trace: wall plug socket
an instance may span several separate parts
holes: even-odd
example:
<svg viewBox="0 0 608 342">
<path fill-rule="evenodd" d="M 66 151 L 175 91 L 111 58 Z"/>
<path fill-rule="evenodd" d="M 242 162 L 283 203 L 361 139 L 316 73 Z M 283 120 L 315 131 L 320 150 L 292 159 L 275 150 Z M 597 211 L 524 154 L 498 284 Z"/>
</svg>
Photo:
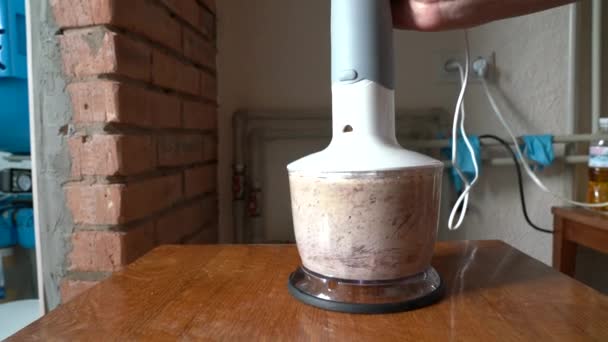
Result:
<svg viewBox="0 0 608 342">
<path fill-rule="evenodd" d="M 460 76 L 457 68 L 450 68 L 450 64 L 455 63 L 459 63 L 463 65 L 465 60 L 465 56 L 463 53 L 443 52 L 435 55 L 437 62 L 437 68 L 436 81 L 439 83 L 460 83 Z M 495 53 L 493 52 L 486 56 L 482 55 L 471 54 L 470 63 L 470 73 L 469 82 L 479 82 L 479 74 L 475 71 L 485 69 L 486 80 L 490 81 L 495 77 L 496 71 Z"/>
</svg>

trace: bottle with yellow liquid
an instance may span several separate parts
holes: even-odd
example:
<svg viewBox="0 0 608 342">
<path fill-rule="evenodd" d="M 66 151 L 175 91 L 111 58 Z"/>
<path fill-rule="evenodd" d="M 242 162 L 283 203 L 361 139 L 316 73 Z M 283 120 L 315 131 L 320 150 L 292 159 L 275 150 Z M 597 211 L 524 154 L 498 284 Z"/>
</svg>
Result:
<svg viewBox="0 0 608 342">
<path fill-rule="evenodd" d="M 601 118 L 599 123 L 600 129 L 598 133 L 598 139 L 593 142 L 590 147 L 589 158 L 589 178 L 587 196 L 587 201 L 590 203 L 599 203 L 608 202 L 608 118 Z M 604 212 L 608 212 L 608 206 L 600 208 L 595 209 Z"/>
</svg>

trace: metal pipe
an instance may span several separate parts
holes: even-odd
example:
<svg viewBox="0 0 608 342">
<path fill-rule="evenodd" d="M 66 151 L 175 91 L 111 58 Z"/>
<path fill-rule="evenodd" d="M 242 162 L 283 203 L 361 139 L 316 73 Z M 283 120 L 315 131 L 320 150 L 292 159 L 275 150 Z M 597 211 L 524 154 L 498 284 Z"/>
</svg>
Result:
<svg viewBox="0 0 608 342">
<path fill-rule="evenodd" d="M 602 33 L 602 0 L 592 0 L 592 65 L 591 69 L 592 87 L 591 106 L 592 120 L 591 125 L 593 134 L 599 130 L 599 119 L 602 114 Z"/>
<path fill-rule="evenodd" d="M 568 63 L 566 105 L 567 110 L 566 133 L 573 134 L 580 131 L 577 116 L 580 104 L 579 77 L 579 29 L 579 11 L 580 4 L 576 2 L 570 5 L 569 12 L 568 49 Z M 563 182 L 564 189 L 564 193 L 571 193 L 570 197 L 575 197 L 578 192 L 578 179 L 577 174 L 575 171 L 570 179 L 571 183 Z M 568 144 L 564 151 L 565 155 L 572 155 L 577 152 L 575 144 Z"/>
<path fill-rule="evenodd" d="M 588 161 L 588 155 L 572 155 L 574 156 L 556 157 L 556 160 L 560 160 L 567 164 L 586 164 Z M 486 161 L 489 165 L 495 166 L 512 165 L 515 163 L 512 158 L 493 158 Z"/>
<path fill-rule="evenodd" d="M 598 138 L 597 136 L 590 134 L 573 134 L 575 135 L 570 135 L 554 136 L 554 144 L 564 144 L 575 143 L 590 142 Z M 442 148 L 450 146 L 450 139 L 440 139 L 438 140 L 424 140 L 408 141 L 404 142 L 405 147 L 428 148 Z M 484 146 L 490 146 L 499 145 L 499 142 L 488 141 L 483 143 Z M 503 139 L 511 144 L 510 139 Z M 521 145 L 524 142 L 520 139 L 518 141 Z"/>
<path fill-rule="evenodd" d="M 274 130 L 271 132 L 266 131 L 263 133 L 265 140 L 292 140 L 303 139 L 326 138 L 331 137 L 330 131 L 308 130 L 303 130 Z M 414 140 L 404 141 L 404 146 L 424 149 L 425 148 L 440 148 L 449 147 L 450 140 L 446 139 L 440 139 L 436 140 Z M 554 144 L 565 144 L 590 142 L 598 138 L 596 135 L 588 134 L 576 134 L 572 135 L 554 136 Z M 491 141 L 484 141 L 483 146 L 496 146 L 501 145 L 497 142 Z M 505 141 L 509 141 L 509 139 L 504 138 Z M 523 145 L 523 141 L 518 141 Z"/>
<path fill-rule="evenodd" d="M 579 3 L 576 2 L 570 5 L 569 18 L 569 47 L 568 66 L 567 99 L 568 116 L 567 119 L 567 128 L 566 132 L 571 134 L 575 132 L 577 125 L 576 120 L 579 104 L 578 70 L 579 51 L 578 36 L 578 23 Z"/>
<path fill-rule="evenodd" d="M 556 161 L 557 160 L 561 161 L 566 164 L 586 164 L 588 161 L 588 155 L 572 155 L 574 156 L 556 157 Z M 513 165 L 514 163 L 513 159 L 508 157 L 502 158 L 494 158 L 482 159 L 482 163 L 492 166 L 500 166 Z M 451 167 L 451 161 L 442 161 L 446 167 Z"/>
</svg>

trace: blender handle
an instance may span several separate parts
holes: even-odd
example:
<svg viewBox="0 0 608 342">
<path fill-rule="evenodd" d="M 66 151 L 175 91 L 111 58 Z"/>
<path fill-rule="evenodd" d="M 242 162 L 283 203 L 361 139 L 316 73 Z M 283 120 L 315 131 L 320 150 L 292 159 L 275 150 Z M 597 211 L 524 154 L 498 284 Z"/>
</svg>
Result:
<svg viewBox="0 0 608 342">
<path fill-rule="evenodd" d="M 364 80 L 373 81 L 391 90 L 395 89 L 394 74 L 393 30 L 390 0 L 332 0 L 331 5 L 332 72 L 332 83 L 353 83 Z"/>
</svg>

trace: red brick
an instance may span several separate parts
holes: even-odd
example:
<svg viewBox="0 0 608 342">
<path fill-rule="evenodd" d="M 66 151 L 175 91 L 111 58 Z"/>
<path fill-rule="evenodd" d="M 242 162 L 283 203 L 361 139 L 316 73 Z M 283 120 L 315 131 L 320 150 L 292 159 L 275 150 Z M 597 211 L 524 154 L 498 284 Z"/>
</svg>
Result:
<svg viewBox="0 0 608 342">
<path fill-rule="evenodd" d="M 194 62 L 212 69 L 215 70 L 216 66 L 216 52 L 215 47 L 199 34 L 190 28 L 184 27 L 183 30 L 183 52 L 185 57 L 188 58 Z"/>
<path fill-rule="evenodd" d="M 123 267 L 148 251 L 155 246 L 155 238 L 154 225 L 149 223 L 138 227 L 134 228 L 127 232 L 105 231 L 78 231 L 72 234 L 72 250 L 69 255 L 70 270 L 75 271 L 111 272 L 119 270 Z"/>
<path fill-rule="evenodd" d="M 60 286 L 61 299 L 62 303 L 66 303 L 94 286 L 100 282 L 98 281 L 79 280 L 67 279 L 62 279 Z"/>
<path fill-rule="evenodd" d="M 137 174 L 154 168 L 156 163 L 156 149 L 154 139 L 148 136 L 101 135 L 95 135 L 86 137 L 82 136 L 73 137 L 69 139 L 69 144 L 72 160 L 72 175 L 77 177 L 84 175 L 103 175 L 108 176 Z"/>
<path fill-rule="evenodd" d="M 115 38 L 116 50 L 116 57 L 118 61 L 118 68 L 117 73 L 122 75 L 141 80 L 148 81 L 150 80 L 151 64 L 150 66 L 151 56 L 150 48 L 146 45 L 121 35 L 117 35 Z"/>
<path fill-rule="evenodd" d="M 118 110 L 120 117 L 116 119 L 118 122 L 142 127 L 161 128 L 176 128 L 181 126 L 181 112 L 180 101 L 178 97 L 147 89 L 132 85 L 120 84 L 118 94 Z"/>
<path fill-rule="evenodd" d="M 69 207 L 75 224 L 96 225 L 111 225 L 122 224 L 141 219 L 173 205 L 182 197 L 182 175 L 174 175 L 149 179 L 135 183 L 121 184 L 96 184 L 92 185 L 82 184 L 74 184 L 65 187 L 68 209 Z"/>
<path fill-rule="evenodd" d="M 180 102 L 177 97 L 131 85 L 121 84 L 119 88 L 118 97 L 119 112 L 120 116 L 118 122 L 144 127 L 165 128 L 179 127 L 181 125 L 180 114 Z"/>
<path fill-rule="evenodd" d="M 202 33 L 206 36 L 212 41 L 215 41 L 216 32 L 215 30 L 216 26 L 215 15 L 211 12 L 206 10 L 202 10 L 200 17 L 200 22 L 198 27 L 200 27 Z"/>
<path fill-rule="evenodd" d="M 205 98 L 213 101 L 217 101 L 217 82 L 215 76 L 210 75 L 207 71 L 200 71 L 200 95 Z"/>
<path fill-rule="evenodd" d="M 216 9 L 215 0 L 202 0 L 203 3 L 206 7 L 209 10 L 213 13 L 217 12 L 216 11 Z"/>
<path fill-rule="evenodd" d="M 121 114 L 118 107 L 118 97 L 119 85 L 117 82 L 105 81 L 93 81 L 95 82 L 75 83 L 69 84 L 67 88 L 71 99 L 73 115 L 73 121 L 77 123 L 114 122 L 120 122 L 119 115 Z"/>
<path fill-rule="evenodd" d="M 192 129 L 216 131 L 217 129 L 217 110 L 216 106 L 200 102 L 188 101 L 182 102 L 183 124 L 183 128 Z"/>
<path fill-rule="evenodd" d="M 205 222 L 205 215 L 202 201 L 183 208 L 177 209 L 167 214 L 159 219 L 156 224 L 156 235 L 160 244 L 173 244 L 181 242 L 183 238 L 191 235 L 202 228 Z"/>
<path fill-rule="evenodd" d="M 119 123 L 143 127 L 166 128 L 177 128 L 182 125 L 180 114 L 180 101 L 178 97 L 128 84 L 102 80 L 88 82 L 74 83 L 67 86 L 72 101 L 73 119 L 75 123 Z"/>
<path fill-rule="evenodd" d="M 150 92 L 147 97 L 147 110 L 150 114 L 151 121 L 154 127 L 158 127 L 177 128 L 181 126 L 180 113 L 181 109 L 180 105 L 180 101 L 178 97 L 157 92 Z"/>
<path fill-rule="evenodd" d="M 154 51 L 153 56 L 152 68 L 153 72 L 153 83 L 162 87 L 172 89 L 186 93 L 196 95 L 199 93 L 199 86 L 200 80 L 198 76 L 198 69 L 160 51 Z"/>
<path fill-rule="evenodd" d="M 105 0 L 90 0 L 86 1 L 78 0 L 50 0 L 51 8 L 52 8 L 57 25 L 62 28 L 71 27 L 78 27 L 109 23 L 112 18 L 112 7 L 113 1 Z"/>
<path fill-rule="evenodd" d="M 147 180 L 133 184 L 128 185 L 123 197 L 124 203 L 123 211 L 124 215 L 124 222 L 128 222 L 132 220 L 142 218 L 166 208 L 170 207 L 182 198 L 182 179 L 181 175 L 175 175 L 171 176 L 167 176 Z"/>
<path fill-rule="evenodd" d="M 200 13 L 202 10 L 195 0 L 161 0 L 171 11 L 184 20 L 190 24 L 196 27 L 199 23 Z"/>
<path fill-rule="evenodd" d="M 116 33 L 108 31 L 101 27 L 92 28 L 66 32 L 60 39 L 61 51 L 63 59 L 64 70 L 69 77 L 83 77 L 104 74 L 116 74 L 146 81 L 150 80 L 150 61 L 151 51 L 146 45 Z"/>
<path fill-rule="evenodd" d="M 89 29 L 76 31 L 69 31 L 64 35 L 59 37 L 64 68 L 64 70 L 69 76 L 76 77 L 88 76 L 92 75 L 112 73 L 117 71 L 117 67 L 115 45 L 115 34 L 107 31 L 102 28 L 98 27 Z"/>
<path fill-rule="evenodd" d="M 123 235 L 123 253 L 124 258 L 123 261 L 125 265 L 132 263 L 144 255 L 151 250 L 157 245 L 157 241 L 154 222 L 149 222 L 131 229 Z"/>
<path fill-rule="evenodd" d="M 125 185 L 114 184 L 110 185 L 91 185 L 80 184 L 76 185 L 70 185 L 65 187 L 67 205 L 71 212 L 75 224 L 118 224 L 121 220 L 123 203 L 122 199 Z"/>
<path fill-rule="evenodd" d="M 203 142 L 203 161 L 217 161 L 218 157 L 218 146 L 216 137 L 208 135 L 204 137 Z"/>
<path fill-rule="evenodd" d="M 181 50 L 181 26 L 164 8 L 153 2 L 148 0 L 114 0 L 114 9 L 111 24 L 142 35 L 151 40 L 178 51 Z"/>
<path fill-rule="evenodd" d="M 71 177 L 78 178 L 82 176 L 83 162 L 82 157 L 83 151 L 83 147 L 84 141 L 80 141 L 85 137 L 70 137 L 68 140 L 68 148 L 70 152 L 71 160 Z"/>
<path fill-rule="evenodd" d="M 158 160 L 159 166 L 169 166 L 188 165 L 202 161 L 203 151 L 203 145 L 202 136 L 198 135 L 172 135 L 168 136 L 162 136 L 158 137 Z"/>
<path fill-rule="evenodd" d="M 217 180 L 217 165 L 209 165 L 190 169 L 185 170 L 185 183 L 184 195 L 186 198 L 190 198 L 215 191 Z"/>
<path fill-rule="evenodd" d="M 70 270 L 87 271 L 114 271 L 123 266 L 123 233 L 107 231 L 82 231 L 72 234 L 72 250 L 69 255 Z"/>
<path fill-rule="evenodd" d="M 211 225 L 205 227 L 200 231 L 186 240 L 185 243 L 188 244 L 213 244 L 218 242 L 218 231 L 216 225 Z"/>
<path fill-rule="evenodd" d="M 143 0 L 89 0 L 85 1 L 79 0 L 52 0 L 51 3 L 58 25 L 63 28 L 91 26 L 96 25 L 112 25 L 141 35 L 175 50 L 181 50 L 181 28 L 179 23 L 171 17 L 165 9 L 151 1 Z M 194 12 L 193 16 L 199 16 L 199 12 Z"/>
</svg>

